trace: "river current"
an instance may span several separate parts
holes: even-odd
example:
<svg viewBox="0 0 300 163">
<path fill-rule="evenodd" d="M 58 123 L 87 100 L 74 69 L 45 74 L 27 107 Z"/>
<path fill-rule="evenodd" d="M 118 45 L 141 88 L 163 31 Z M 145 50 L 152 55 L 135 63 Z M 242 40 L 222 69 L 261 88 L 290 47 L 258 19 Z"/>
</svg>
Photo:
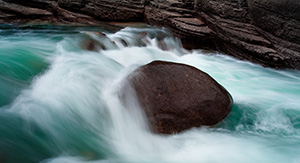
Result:
<svg viewBox="0 0 300 163">
<path fill-rule="evenodd" d="M 214 52 L 199 50 L 183 50 L 179 39 L 173 37 L 167 29 L 141 25 L 137 27 L 126 27 L 121 29 L 105 26 L 90 27 L 78 26 L 49 26 L 45 25 L 21 26 L 0 25 L 0 163 L 29 163 L 33 162 L 50 163 L 117 163 L 121 162 L 138 163 L 188 163 L 300 163 L 300 72 L 296 70 L 277 70 L 264 67 Z M 194 128 L 179 134 L 171 135 L 158 135 L 152 133 L 134 95 L 130 99 L 130 109 L 124 107 L 119 99 L 118 93 L 126 76 L 136 68 L 155 60 L 171 61 L 191 65 L 209 74 L 230 92 L 234 101 L 231 113 L 218 126 Z M 93 40 L 96 45 L 92 51 L 85 50 L 83 46 L 86 39 Z"/>
</svg>

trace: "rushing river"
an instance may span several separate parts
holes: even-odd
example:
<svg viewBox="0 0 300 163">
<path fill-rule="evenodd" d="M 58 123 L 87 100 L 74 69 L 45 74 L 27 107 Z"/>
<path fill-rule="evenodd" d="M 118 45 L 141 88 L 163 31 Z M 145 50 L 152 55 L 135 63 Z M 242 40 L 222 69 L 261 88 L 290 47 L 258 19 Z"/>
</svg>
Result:
<svg viewBox="0 0 300 163">
<path fill-rule="evenodd" d="M 300 163 L 300 72 L 295 70 L 276 70 L 264 67 L 216 53 L 198 50 L 188 51 L 181 48 L 180 40 L 176 39 L 165 29 L 144 26 L 136 28 L 130 27 L 118 30 L 104 26 L 100 27 L 42 26 L 25 26 L 19 27 L 3 25 L 0 28 L 0 163 L 29 163 L 33 162 L 52 163 L 78 163 L 82 162 L 97 163 L 141 162 L 150 163 L 172 163 L 176 162 L 187 163 Z M 219 124 L 213 127 L 194 128 L 179 134 L 169 136 L 152 134 L 146 121 L 137 104 L 136 99 L 132 96 L 131 101 L 133 109 L 124 108 L 118 97 L 119 89 L 127 74 L 139 66 L 149 63 L 154 60 L 162 60 L 183 63 L 194 66 L 208 73 L 230 92 L 234 100 L 232 111 L 228 117 Z M 84 50 L 84 43 L 87 39 L 94 40 L 93 51 Z M 99 34 L 101 30 L 105 35 Z"/>
</svg>

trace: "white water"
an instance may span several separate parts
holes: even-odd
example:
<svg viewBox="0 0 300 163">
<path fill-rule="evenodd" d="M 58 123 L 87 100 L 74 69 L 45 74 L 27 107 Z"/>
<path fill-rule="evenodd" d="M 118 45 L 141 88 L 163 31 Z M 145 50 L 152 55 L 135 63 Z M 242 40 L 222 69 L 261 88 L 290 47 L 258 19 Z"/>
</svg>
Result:
<svg viewBox="0 0 300 163">
<path fill-rule="evenodd" d="M 47 71 L 35 78 L 30 87 L 22 92 L 9 107 L 9 112 L 20 115 L 28 122 L 27 128 L 29 132 L 33 132 L 30 123 L 37 124 L 51 139 L 51 146 L 41 140 L 35 140 L 50 150 L 59 151 L 56 157 L 43 160 L 42 162 L 60 163 L 75 162 L 190 162 L 217 163 L 221 162 L 236 163 L 255 163 L 259 162 L 268 163 L 300 162 L 300 106 L 299 102 L 300 92 L 300 71 L 281 71 L 270 69 L 215 53 L 203 55 L 202 50 L 189 52 L 180 48 L 178 41 L 168 36 L 164 41 L 173 48 L 168 51 L 161 50 L 157 45 L 157 40 L 150 37 L 144 38 L 148 46 L 144 47 L 134 46 L 135 33 L 141 31 L 147 31 L 149 35 L 156 32 L 164 32 L 164 29 L 140 29 L 126 28 L 114 34 L 107 34 L 108 38 L 116 42 L 117 48 L 111 42 L 106 43 L 108 50 L 96 52 L 89 52 L 84 50 L 72 51 L 69 47 L 72 43 L 69 39 L 65 39 L 57 44 L 55 55 L 47 57 L 51 65 Z M 230 92 L 234 100 L 233 112 L 218 126 L 211 128 L 195 128 L 179 134 L 170 136 L 153 134 L 149 128 L 146 120 L 136 100 L 134 93 L 128 98 L 129 104 L 125 109 L 118 97 L 118 92 L 126 76 L 137 67 L 148 63 L 154 60 L 160 60 L 178 62 L 194 66 L 206 72 L 212 76 Z M 123 38 L 130 46 L 126 47 L 119 42 L 117 38 Z M 98 37 L 91 33 L 87 33 L 93 37 Z"/>
</svg>

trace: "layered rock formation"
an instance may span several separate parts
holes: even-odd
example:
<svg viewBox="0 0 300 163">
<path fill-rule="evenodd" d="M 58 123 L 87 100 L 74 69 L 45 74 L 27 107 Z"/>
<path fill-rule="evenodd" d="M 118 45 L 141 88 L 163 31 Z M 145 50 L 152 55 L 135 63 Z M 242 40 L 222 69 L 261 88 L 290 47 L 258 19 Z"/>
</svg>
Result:
<svg viewBox="0 0 300 163">
<path fill-rule="evenodd" d="M 171 134 L 180 132 L 193 127 L 198 127 L 204 125 L 213 125 L 219 122 L 227 116 L 231 110 L 232 103 L 232 99 L 229 93 L 211 77 L 207 74 L 193 67 L 187 65 L 175 63 L 159 61 L 155 61 L 139 68 L 129 75 L 128 80 L 129 82 L 123 86 L 123 90 L 121 95 L 122 99 L 126 99 L 127 94 L 129 91 L 125 90 L 129 87 L 133 87 L 152 128 L 155 133 Z"/>
<path fill-rule="evenodd" d="M 188 1 L 184 2 L 173 0 L 161 1 L 163 0 L 152 0 L 145 8 L 145 21 L 152 25 L 164 26 L 169 28 L 174 34 L 176 36 L 182 39 L 183 44 L 185 47 L 190 49 L 195 48 L 206 48 L 213 49 L 215 48 L 213 42 L 212 43 L 211 31 L 208 27 L 202 20 L 195 17 L 194 3 Z"/>
<path fill-rule="evenodd" d="M 226 54 L 274 68 L 291 68 L 300 69 L 300 3 L 296 0 L 117 0 L 113 1 L 107 0 L 50 0 L 46 1 L 38 0 L 29 0 L 25 1 L 17 0 L 0 0 L 0 23 L 52 22 L 96 24 L 100 21 L 144 21 L 152 25 L 165 26 L 169 28 L 176 36 L 181 38 L 186 48 L 204 48 L 221 51 Z"/>
<path fill-rule="evenodd" d="M 108 0 L 49 0 L 46 1 L 42 0 L 29 0 L 25 1 L 19 0 L 0 0 L 0 23 L 16 23 L 39 22 L 43 22 L 43 21 L 52 23 L 56 22 L 67 23 L 73 23 L 95 24 L 99 23 L 99 20 L 104 21 L 143 21 L 144 3 L 146 2 L 143 0 L 116 0 L 112 1 Z"/>
<path fill-rule="evenodd" d="M 267 66 L 278 68 L 293 68 L 300 69 L 300 27 L 300 10 L 299 12 L 300 5 L 297 0 L 244 0 L 200 0 L 195 6 L 198 17 L 203 18 L 211 30 L 215 40 L 217 50 L 221 51 L 234 56 L 252 61 Z"/>
<path fill-rule="evenodd" d="M 300 4 L 295 0 L 288 1 L 286 0 L 211 0 L 187 0 L 183 1 L 169 0 L 164 1 L 156 0 L 152 0 L 149 5 L 145 7 L 145 15 L 146 19 L 150 24 L 167 26 L 179 37 L 183 39 L 184 47 L 201 48 L 211 48 L 222 52 L 226 54 L 274 68 L 293 68 L 300 69 L 300 36 L 300 20 L 299 22 L 300 14 Z"/>
</svg>

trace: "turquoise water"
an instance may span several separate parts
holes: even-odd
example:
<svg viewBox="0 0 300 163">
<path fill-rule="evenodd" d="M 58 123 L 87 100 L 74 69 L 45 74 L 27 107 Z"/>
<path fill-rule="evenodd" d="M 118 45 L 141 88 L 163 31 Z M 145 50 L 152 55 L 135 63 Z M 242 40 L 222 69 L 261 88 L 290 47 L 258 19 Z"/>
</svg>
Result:
<svg viewBox="0 0 300 163">
<path fill-rule="evenodd" d="M 0 163 L 21 163 L 40 162 L 44 163 L 87 162 L 145 162 L 149 163 L 156 162 L 171 163 L 175 162 L 234 163 L 255 163 L 259 162 L 270 163 L 300 163 L 300 72 L 296 70 L 277 70 L 266 68 L 216 53 L 210 53 L 199 50 L 188 51 L 181 48 L 180 41 L 172 36 L 167 30 L 150 27 L 133 28 L 129 27 L 120 30 L 116 28 L 104 26 L 95 27 L 49 26 L 25 26 L 19 27 L 3 25 L 0 28 Z M 161 60 L 179 62 L 194 66 L 208 73 L 230 92 L 234 100 L 232 111 L 226 119 L 219 124 L 213 127 L 194 128 L 179 134 L 169 136 L 152 134 L 134 96 L 130 97 L 130 109 L 124 107 L 118 97 L 118 93 L 126 75 L 136 68 L 154 60 Z M 88 51 L 81 48 L 85 39 L 91 39 L 98 45 L 95 51 Z M 106 33 L 106 37 L 96 34 L 100 31 Z M 106 50 L 101 50 L 104 45 Z"/>
</svg>

